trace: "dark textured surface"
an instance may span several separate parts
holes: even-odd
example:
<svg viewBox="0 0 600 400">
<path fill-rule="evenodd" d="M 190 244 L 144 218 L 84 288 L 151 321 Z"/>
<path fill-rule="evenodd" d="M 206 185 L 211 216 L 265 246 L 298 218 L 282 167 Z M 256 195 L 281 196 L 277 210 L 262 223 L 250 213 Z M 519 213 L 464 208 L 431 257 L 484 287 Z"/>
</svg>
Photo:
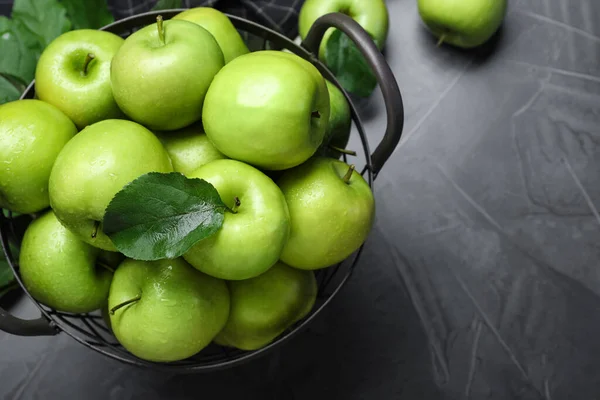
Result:
<svg viewBox="0 0 600 400">
<path fill-rule="evenodd" d="M 11 399 L 193 399 L 503 399 L 600 399 L 600 217 L 594 205 L 600 205 L 600 3 L 596 0 L 513 0 L 501 35 L 489 52 L 465 53 L 446 47 L 439 48 L 421 27 L 414 0 L 388 0 L 392 21 L 387 56 L 403 91 L 407 118 L 404 140 L 377 180 L 378 221 L 357 271 L 345 289 L 309 331 L 292 341 L 275 355 L 234 370 L 199 376 L 169 376 L 126 367 L 97 355 L 63 335 L 52 338 L 20 338 L 0 333 L 0 397 Z M 372 144 L 377 142 L 384 130 L 385 116 L 379 95 L 361 106 Z M 21 315 L 36 315 L 24 299 L 14 309 Z"/>
</svg>

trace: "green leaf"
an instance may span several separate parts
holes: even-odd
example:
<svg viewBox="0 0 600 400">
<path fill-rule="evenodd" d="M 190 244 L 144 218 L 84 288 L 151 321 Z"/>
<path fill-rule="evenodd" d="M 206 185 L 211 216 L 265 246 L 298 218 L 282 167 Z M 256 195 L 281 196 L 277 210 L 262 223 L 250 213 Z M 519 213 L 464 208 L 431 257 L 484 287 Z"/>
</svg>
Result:
<svg viewBox="0 0 600 400">
<path fill-rule="evenodd" d="M 154 260 L 180 257 L 197 242 L 216 233 L 222 225 L 226 208 L 215 188 L 209 183 L 200 179 L 189 179 L 179 173 L 148 173 L 125 186 L 112 200 L 106 210 L 103 222 L 103 229 L 119 251 L 128 257 L 140 260 Z"/>
<path fill-rule="evenodd" d="M 114 22 L 114 18 L 108 9 L 106 0 L 88 0 L 84 1 L 80 0 L 61 0 L 73 25 L 73 29 L 98 29 L 111 23 Z"/>
<path fill-rule="evenodd" d="M 13 289 L 16 284 L 15 278 L 13 273 L 0 247 L 0 298 L 7 292 Z M 13 259 L 18 260 L 19 253 L 19 249 L 11 243 L 9 241 L 9 244 L 13 258 Z"/>
<path fill-rule="evenodd" d="M 0 75 L 4 78 L 10 83 L 21 93 L 25 90 L 27 86 L 25 84 L 20 78 L 13 76 L 9 74 L 4 74 L 0 73 Z"/>
<path fill-rule="evenodd" d="M 14 279 L 14 275 L 4 254 L 0 246 L 0 289 L 13 283 Z"/>
<path fill-rule="evenodd" d="M 41 46 L 36 36 L 32 33 L 19 21 L 14 21 L 0 15 L 0 53 L 2 56 L 0 59 L 0 74 L 9 75 L 17 79 L 21 84 L 26 86 L 33 80 L 37 61 L 41 52 Z"/>
<path fill-rule="evenodd" d="M 362 97 L 367 97 L 371 95 L 377 85 L 377 80 L 369 65 L 358 48 L 346 34 L 337 29 L 331 34 L 326 46 L 324 58 L 325 63 L 331 71 L 337 78 L 341 85 L 349 92 Z"/>
<path fill-rule="evenodd" d="M 54 39 L 63 33 L 71 29 L 71 24 L 67 16 L 65 7 L 57 0 L 15 0 L 12 11 L 12 15 L 13 21 L 22 23 L 31 33 L 35 34 L 43 49 Z"/>
<path fill-rule="evenodd" d="M 11 284 L 14 280 L 14 276 L 10 267 L 8 263 L 3 254 L 1 254 L 0 257 L 0 289 Z"/>
<path fill-rule="evenodd" d="M 0 104 L 2 104 L 13 101 L 19 99 L 21 92 L 12 84 L 4 77 L 0 74 Z"/>
<path fill-rule="evenodd" d="M 156 5 L 151 9 L 154 10 L 160 10 L 177 9 L 182 7 L 182 0 L 159 0 Z"/>
</svg>

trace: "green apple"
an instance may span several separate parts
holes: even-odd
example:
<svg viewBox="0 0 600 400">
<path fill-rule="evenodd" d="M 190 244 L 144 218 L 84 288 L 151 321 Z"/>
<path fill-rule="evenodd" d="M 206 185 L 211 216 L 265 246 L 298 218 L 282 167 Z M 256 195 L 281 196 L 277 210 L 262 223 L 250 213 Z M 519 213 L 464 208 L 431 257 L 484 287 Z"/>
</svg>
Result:
<svg viewBox="0 0 600 400">
<path fill-rule="evenodd" d="M 341 161 L 322 157 L 315 157 L 299 167 L 286 171 L 278 181 L 289 208 L 291 223 L 290 236 L 281 254 L 281 260 L 290 266 L 302 269 L 313 270 L 328 267 L 344 260 L 360 247 L 366 239 L 373 224 L 375 208 L 373 193 L 364 178 L 351 167 Z"/>
<path fill-rule="evenodd" d="M 116 270 L 110 289 L 108 305 L 110 312 L 110 323 L 116 338 L 129 352 L 142 359 L 159 362 L 171 362 L 188 358 L 197 353 L 209 344 L 224 326 L 229 315 L 230 299 L 227 284 L 223 281 L 206 275 L 194 269 L 181 258 L 149 262 L 127 259 Z"/>
<path fill-rule="evenodd" d="M 208 137 L 218 150 L 230 158 L 246 162 L 262 169 L 273 170 L 287 169 L 300 164 L 313 155 L 322 142 L 326 131 L 330 113 L 329 98 L 325 81 L 316 68 L 309 62 L 296 55 L 279 51 L 258 51 L 237 58 L 227 65 L 218 73 L 208 91 L 203 111 L 203 124 Z"/>
<path fill-rule="evenodd" d="M 507 8 L 507 0 L 417 0 L 418 8 L 421 19 L 431 32 L 439 39 L 439 43 L 446 43 L 463 48 L 474 48 L 488 41 L 499 28 L 504 18 Z"/>
<path fill-rule="evenodd" d="M 228 283 L 231 299 L 231 305 L 230 314 L 226 325 L 215 339 L 216 343 L 225 346 L 238 348 L 244 350 L 255 350 L 266 346 L 296 322 L 305 317 L 311 310 L 315 302 L 318 289 L 313 271 L 304 271 L 292 268 L 282 263 L 278 262 L 265 273 L 257 277 L 241 281 L 232 281 Z"/>
<path fill-rule="evenodd" d="M 251 278 L 262 274 L 275 264 L 289 235 L 289 212 L 282 192 L 273 181 L 260 171 L 244 163 L 233 160 L 216 160 L 205 165 L 190 174 L 190 178 L 204 179 L 215 187 L 224 203 L 229 207 L 230 211 L 226 211 L 222 227 L 216 234 L 197 243 L 183 256 L 192 266 L 205 273 L 215 277 L 230 280 L 239 280 Z"/>
<path fill-rule="evenodd" d="M 120 118 L 122 114 L 113 97 L 110 80 L 110 70 L 111 60 L 124 41 L 121 37 L 109 32 L 87 29 L 82 29 L 64 33 L 50 43 L 41 55 L 36 68 L 35 85 L 35 90 L 39 99 L 54 105 L 62 111 L 81 129 L 86 126 L 105 119 Z"/>
<path fill-rule="evenodd" d="M 374 40 L 379 49 L 383 48 L 387 38 L 389 26 L 389 17 L 387 8 L 384 0 L 306 0 L 300 11 L 299 18 L 299 32 L 302 39 L 305 39 L 314 22 L 319 18 L 324 15 L 335 12 L 339 12 L 348 15 L 362 26 L 370 35 Z M 324 59 L 325 49 L 329 38 L 335 29 L 331 28 L 326 31 L 320 47 L 319 52 L 320 59 Z"/>
<path fill-rule="evenodd" d="M 173 166 L 175 172 L 180 172 L 187 176 L 192 172 L 211 161 L 227 158 L 214 147 L 203 130 L 200 123 L 176 131 L 166 132 L 155 132 L 170 156 Z"/>
<path fill-rule="evenodd" d="M 59 311 L 75 313 L 87 313 L 101 308 L 107 301 L 112 276 L 111 267 L 104 264 L 98 260 L 100 250 L 80 240 L 60 223 L 52 211 L 48 211 L 29 225 L 24 235 L 19 257 L 20 275 L 26 288 L 33 297 L 43 304 Z"/>
<path fill-rule="evenodd" d="M 322 154 L 334 158 L 339 159 L 341 152 L 335 149 L 345 149 L 348 143 L 351 131 L 351 123 L 352 123 L 350 106 L 341 90 L 327 79 L 326 82 L 330 99 L 330 115 L 328 127 L 322 146 Z"/>
<path fill-rule="evenodd" d="M 220 11 L 210 7 L 197 7 L 185 11 L 172 18 L 177 19 L 186 20 L 198 24 L 207 30 L 213 35 L 220 47 L 223 53 L 225 63 L 228 63 L 235 58 L 244 54 L 249 53 L 249 50 L 242 38 L 228 17 Z"/>
<path fill-rule="evenodd" d="M 217 73 L 224 65 L 223 53 L 215 39 L 207 30 L 192 22 L 181 20 L 171 20 L 163 22 L 160 16 L 158 22 L 143 28 L 129 36 L 114 57 L 111 66 L 111 80 L 113 93 L 118 105 L 125 114 L 133 120 L 153 130 L 176 130 L 189 125 L 201 119 L 203 103 L 209 86 Z"/>
<path fill-rule="evenodd" d="M 23 214 L 41 211 L 49 206 L 48 183 L 51 170 L 57 156 L 65 145 L 78 132 L 72 121 L 58 109 L 51 105 L 38 100 L 18 100 L 0 106 L 0 207 Z"/>
<path fill-rule="evenodd" d="M 149 172 L 173 172 L 170 159 L 163 146 L 153 133 L 137 123 L 123 120 L 105 120 L 86 127 L 66 145 L 58 156 L 50 175 L 49 183 L 50 203 L 60 221 L 83 241 L 105 250 L 116 251 L 115 247 L 102 230 L 102 222 L 106 208 L 116 193 L 133 180 Z"/>
</svg>

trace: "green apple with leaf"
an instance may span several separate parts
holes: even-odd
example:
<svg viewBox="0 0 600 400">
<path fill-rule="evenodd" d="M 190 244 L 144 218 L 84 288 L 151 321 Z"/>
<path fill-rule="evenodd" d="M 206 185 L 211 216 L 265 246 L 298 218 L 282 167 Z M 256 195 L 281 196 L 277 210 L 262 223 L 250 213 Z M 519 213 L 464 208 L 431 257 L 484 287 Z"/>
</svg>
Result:
<svg viewBox="0 0 600 400">
<path fill-rule="evenodd" d="M 299 32 L 302 39 L 305 39 L 310 29 L 316 20 L 322 16 L 331 13 L 337 12 L 348 15 L 362 26 L 371 36 L 379 49 L 383 48 L 387 38 L 389 27 L 389 17 L 387 7 L 384 0 L 306 0 L 301 8 L 299 16 Z M 330 28 L 326 33 L 321 44 L 319 54 L 320 58 L 324 59 L 327 43 L 335 28 Z"/>
<path fill-rule="evenodd" d="M 375 206 L 373 194 L 368 184 L 361 175 L 354 170 L 354 166 L 349 166 L 342 161 L 321 157 L 315 157 L 302 165 L 284 172 L 277 182 L 283 193 L 289 208 L 291 225 L 290 236 L 281 254 L 281 260 L 292 267 L 309 270 L 314 270 L 328 267 L 344 260 L 362 245 L 370 232 L 374 220 Z"/>
<path fill-rule="evenodd" d="M 249 53 L 249 50 L 242 38 L 228 17 L 220 11 L 210 7 L 196 7 L 182 12 L 173 17 L 174 20 L 180 19 L 196 23 L 204 28 L 213 35 L 220 47 L 223 53 L 225 63 L 229 63 L 232 60 L 241 55 Z"/>
<path fill-rule="evenodd" d="M 204 132 L 201 124 L 197 123 L 177 131 L 165 132 L 155 132 L 171 158 L 173 166 L 175 172 L 180 172 L 187 176 L 201 166 L 218 159 L 228 158 L 215 148 Z"/>
<path fill-rule="evenodd" d="M 329 97 L 325 81 L 317 69 L 309 62 L 296 55 L 279 51 L 258 51 L 237 58 L 225 66 L 216 76 L 208 91 L 203 111 L 203 124 L 209 138 L 216 148 L 228 157 L 248 163 L 262 169 L 271 170 L 287 169 L 302 163 L 314 154 L 322 142 L 327 128 L 330 112 Z"/>
<path fill-rule="evenodd" d="M 173 20 L 165 21 L 159 16 L 156 23 L 145 27 L 129 36 L 113 58 L 111 69 L 111 85 L 116 102 L 124 113 L 133 120 L 153 130 L 176 130 L 189 125 L 201 119 L 204 100 L 210 84 L 217 73 L 224 66 L 224 56 L 216 40 L 207 30 L 196 24 L 185 20 Z"/>
<path fill-rule="evenodd" d="M 0 105 L 0 175 L 0 207 L 19 213 L 32 213 L 40 211 L 49 206 L 48 184 L 51 170 L 56 159 L 63 148 L 77 133 L 77 128 L 69 118 L 56 107 L 38 100 L 19 100 Z"/>
<path fill-rule="evenodd" d="M 500 27 L 505 16 L 507 8 L 507 0 L 417 0 L 418 8 L 421 19 L 434 36 L 439 39 L 438 44 L 447 43 L 462 48 L 474 48 L 487 42 Z"/>
<path fill-rule="evenodd" d="M 266 272 L 257 277 L 245 280 L 228 282 L 231 300 L 230 314 L 227 323 L 215 339 L 216 343 L 225 346 L 238 348 L 244 350 L 254 350 L 264 347 L 270 343 L 292 325 L 307 315 L 315 304 L 317 293 L 317 283 L 313 272 L 295 269 L 279 262 Z"/>
<path fill-rule="evenodd" d="M 377 81 L 369 65 L 352 40 L 345 34 L 339 30 L 330 27 L 325 34 L 319 48 L 319 59 L 323 61 L 347 91 L 362 97 L 367 97 L 371 95 L 377 85 Z M 310 29 L 316 20 L 324 15 L 335 12 L 346 14 L 362 26 L 371 37 L 380 50 L 385 46 L 389 28 L 389 14 L 384 0 L 307 0 L 301 8 L 299 18 L 299 30 L 301 38 L 305 39 Z"/>
<path fill-rule="evenodd" d="M 59 311 L 77 313 L 86 313 L 99 309 L 106 303 L 113 274 L 115 263 L 106 263 L 102 259 L 100 250 L 82 241 L 61 224 L 52 211 L 48 211 L 30 224 L 24 234 L 19 257 L 20 275 L 27 290 L 36 300 L 47 306 Z"/>
<path fill-rule="evenodd" d="M 213 235 L 198 242 L 183 256 L 192 266 L 205 273 L 215 277 L 230 280 L 240 280 L 255 277 L 265 272 L 277 262 L 289 235 L 289 214 L 286 202 L 281 191 L 273 181 L 262 172 L 251 166 L 237 160 L 216 160 L 205 165 L 190 174 L 190 178 L 200 178 L 213 185 L 227 207 L 221 228 Z"/>
<path fill-rule="evenodd" d="M 95 29 L 100 28 L 114 21 L 114 17 L 110 13 L 106 0 L 88 0 L 84 1 L 72 0 L 17 0 L 2 3 L 7 5 L 13 3 L 10 19 L 0 15 L 0 104 L 18 99 L 25 88 L 34 80 L 36 65 L 43 50 L 54 39 L 70 29 Z"/>
<path fill-rule="evenodd" d="M 127 259 L 117 268 L 111 285 L 108 303 L 111 327 L 117 339 L 129 352 L 142 359 L 158 362 L 171 362 L 188 358 L 199 352 L 210 343 L 224 326 L 228 319 L 230 304 L 229 292 L 225 282 L 202 273 L 193 268 L 181 258 L 152 261 L 144 261 Z"/>
<path fill-rule="evenodd" d="M 65 146 L 56 159 L 50 175 L 49 183 L 50 203 L 60 221 L 83 241 L 104 250 L 115 251 L 114 245 L 104 233 L 102 227 L 102 222 L 106 208 L 111 200 L 124 186 L 140 176 L 149 172 L 172 172 L 172 165 L 168 155 L 161 143 L 152 132 L 137 123 L 124 120 L 105 120 L 86 127 Z"/>
<path fill-rule="evenodd" d="M 39 99 L 54 105 L 62 111 L 81 129 L 86 126 L 105 119 L 121 118 L 122 113 L 114 99 L 111 87 L 110 76 L 110 69 L 112 58 L 124 42 L 122 38 L 112 33 L 89 29 L 82 29 L 65 33 L 53 40 L 43 52 L 37 64 L 35 89 Z"/>
</svg>

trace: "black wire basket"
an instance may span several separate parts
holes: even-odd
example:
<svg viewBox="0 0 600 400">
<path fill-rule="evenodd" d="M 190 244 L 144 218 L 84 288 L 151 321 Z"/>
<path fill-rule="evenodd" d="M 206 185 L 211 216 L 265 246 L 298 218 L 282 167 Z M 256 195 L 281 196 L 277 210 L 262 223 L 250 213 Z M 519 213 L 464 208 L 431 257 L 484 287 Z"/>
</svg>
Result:
<svg viewBox="0 0 600 400">
<path fill-rule="evenodd" d="M 342 90 L 350 105 L 353 121 L 362 146 L 362 152 L 358 158 L 364 159 L 364 166 L 356 165 L 371 187 L 377 175 L 399 142 L 403 128 L 404 114 L 402 99 L 397 83 L 391 70 L 369 35 L 362 27 L 348 16 L 334 12 L 317 19 L 302 45 L 298 45 L 288 38 L 259 24 L 232 15 L 228 15 L 235 27 L 247 38 L 249 34 L 260 43 L 263 49 L 286 49 L 313 63 L 324 76 Z M 0 237 L 2 248 L 19 284 L 42 313 L 40 319 L 26 320 L 14 317 L 0 307 L 0 330 L 20 336 L 49 336 L 63 332 L 82 344 L 106 356 L 128 364 L 171 372 L 204 372 L 227 368 L 249 361 L 263 355 L 286 342 L 299 333 L 326 307 L 349 279 L 362 251 L 362 247 L 346 260 L 335 266 L 317 271 L 318 297 L 311 313 L 291 327 L 270 344 L 256 351 L 240 351 L 212 344 L 190 359 L 171 363 L 156 363 L 139 359 L 124 349 L 115 339 L 100 313 L 74 314 L 56 311 L 37 302 L 26 290 L 19 276 L 18 256 L 12 252 L 9 242 L 20 244 L 26 226 L 31 220 L 30 216 L 7 214 L 0 213 Z M 385 101 L 387 116 L 387 128 L 383 138 L 372 154 L 355 104 L 333 75 L 317 58 L 320 43 L 327 29 L 337 27 L 351 38 L 365 57 L 376 76 Z M 169 20 L 184 9 L 145 13 L 118 21 L 101 29 L 125 37 L 141 27 L 154 23 L 158 14 Z M 35 98 L 35 81 L 25 91 L 22 98 Z"/>
</svg>

